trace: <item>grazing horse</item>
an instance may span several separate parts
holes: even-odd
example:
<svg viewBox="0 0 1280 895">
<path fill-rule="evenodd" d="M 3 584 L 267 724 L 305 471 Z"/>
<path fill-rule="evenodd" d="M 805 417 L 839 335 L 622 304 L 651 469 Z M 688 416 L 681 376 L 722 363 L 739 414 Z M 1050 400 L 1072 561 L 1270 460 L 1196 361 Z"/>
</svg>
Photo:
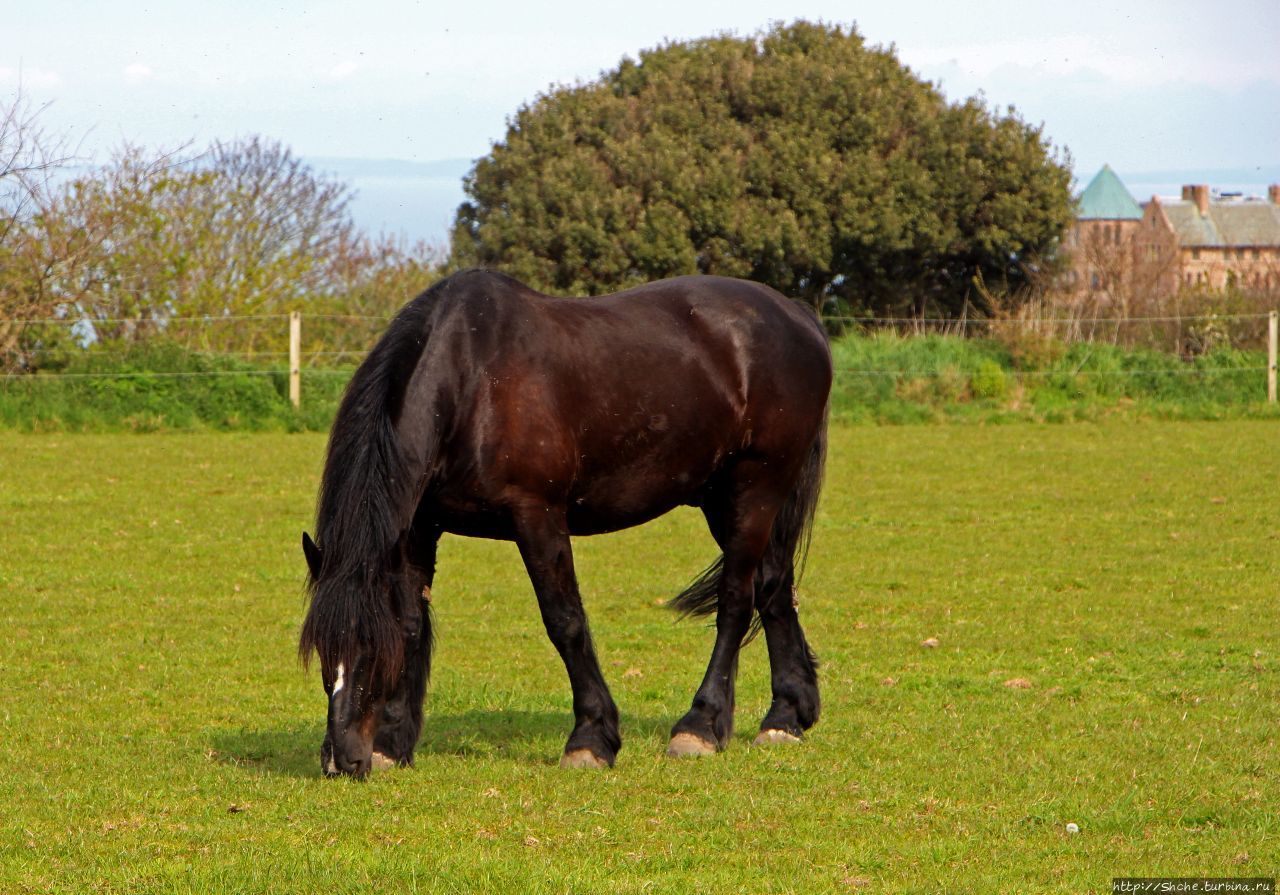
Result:
<svg viewBox="0 0 1280 895">
<path fill-rule="evenodd" d="M 722 556 L 671 604 L 686 614 L 715 614 L 716 638 L 707 671 L 687 713 L 673 726 L 669 754 L 701 755 L 723 749 L 731 736 L 739 650 L 755 622 L 765 633 L 774 696 L 756 742 L 794 741 L 818 720 L 817 666 L 798 621 L 793 598 L 796 563 L 805 553 L 822 477 L 832 362 L 824 331 L 812 310 L 758 283 L 710 276 L 680 277 L 596 298 L 547 297 L 498 272 L 473 270 L 443 279 L 402 309 L 351 379 L 334 422 L 319 494 L 315 541 L 303 533 L 311 602 L 299 639 L 302 658 L 317 652 L 330 710 L 320 761 L 325 774 L 364 776 L 374 764 L 412 763 L 433 647 L 429 597 L 442 533 L 515 541 L 531 580 L 548 636 L 565 664 L 572 689 L 574 725 L 560 763 L 569 767 L 611 767 L 621 746 L 618 713 L 596 658 L 575 575 L 570 538 L 634 527 L 683 504 L 700 508 Z"/>
</svg>

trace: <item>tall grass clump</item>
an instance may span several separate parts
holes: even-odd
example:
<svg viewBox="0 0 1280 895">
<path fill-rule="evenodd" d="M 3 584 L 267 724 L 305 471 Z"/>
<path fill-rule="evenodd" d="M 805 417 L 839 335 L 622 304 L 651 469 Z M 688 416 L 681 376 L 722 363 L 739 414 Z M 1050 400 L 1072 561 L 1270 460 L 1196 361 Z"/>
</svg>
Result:
<svg viewBox="0 0 1280 895">
<path fill-rule="evenodd" d="M 41 372 L 0 378 L 0 426 L 25 431 L 146 431 L 202 429 L 221 430 L 320 430 L 329 426 L 350 371 L 308 371 L 303 373 L 304 403 L 295 411 L 288 399 L 288 370 L 270 370 L 231 356 L 195 352 L 163 341 L 74 351 Z"/>
<path fill-rule="evenodd" d="M 1225 347 L 1188 357 L 1146 348 L 1126 348 L 1103 342 L 1066 342 L 1049 338 L 988 339 L 931 334 L 906 337 L 894 332 L 846 334 L 832 344 L 836 373 L 832 405 L 837 418 L 855 422 L 898 423 L 955 420 L 1002 422 L 1020 419 L 1056 422 L 1126 413 L 1163 418 L 1205 419 L 1246 416 L 1277 416 L 1276 407 L 1265 403 L 1265 353 Z"/>
</svg>

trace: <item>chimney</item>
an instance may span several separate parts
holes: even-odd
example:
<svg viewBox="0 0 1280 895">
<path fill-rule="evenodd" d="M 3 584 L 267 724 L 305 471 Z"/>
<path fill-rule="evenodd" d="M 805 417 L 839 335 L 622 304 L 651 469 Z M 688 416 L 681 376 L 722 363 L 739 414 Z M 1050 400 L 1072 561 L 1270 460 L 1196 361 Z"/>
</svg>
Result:
<svg viewBox="0 0 1280 895">
<path fill-rule="evenodd" d="M 1268 198 L 1271 203 L 1276 205 L 1280 205 L 1280 184 L 1271 184 L 1268 188 Z"/>
<path fill-rule="evenodd" d="M 1208 211 L 1210 193 L 1208 184 L 1182 185 L 1182 199 L 1185 201 L 1193 201 L 1196 205 L 1201 215 L 1206 215 Z"/>
</svg>

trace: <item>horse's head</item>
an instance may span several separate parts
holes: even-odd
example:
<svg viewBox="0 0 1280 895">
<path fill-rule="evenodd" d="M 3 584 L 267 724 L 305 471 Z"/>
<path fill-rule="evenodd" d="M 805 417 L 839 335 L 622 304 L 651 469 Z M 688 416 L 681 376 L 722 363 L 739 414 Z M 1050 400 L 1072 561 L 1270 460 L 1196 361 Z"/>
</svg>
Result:
<svg viewBox="0 0 1280 895">
<path fill-rule="evenodd" d="M 366 776 L 373 764 L 375 739 L 385 716 L 395 722 L 406 704 L 406 662 L 418 662 L 429 645 L 420 641 L 426 607 L 404 593 L 411 584 L 395 565 L 370 572 L 363 564 L 350 569 L 322 554 L 319 547 L 304 533 L 303 545 L 310 572 L 311 605 L 300 635 L 300 650 L 305 662 L 313 650 L 319 656 L 322 681 L 328 698 L 327 732 L 321 750 L 321 767 L 326 775 Z M 406 761 L 411 757 L 412 742 L 409 756 L 393 755 L 392 759 Z"/>
</svg>

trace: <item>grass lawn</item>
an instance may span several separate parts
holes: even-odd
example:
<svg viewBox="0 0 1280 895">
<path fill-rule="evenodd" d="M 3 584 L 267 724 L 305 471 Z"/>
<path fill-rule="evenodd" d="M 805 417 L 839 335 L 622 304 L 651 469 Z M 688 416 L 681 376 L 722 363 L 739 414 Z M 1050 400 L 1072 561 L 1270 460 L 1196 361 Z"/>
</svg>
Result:
<svg viewBox="0 0 1280 895">
<path fill-rule="evenodd" d="M 676 623 L 659 605 L 714 556 L 697 514 L 682 511 L 637 530 L 576 542 L 579 571 L 601 658 L 623 716 L 624 749 L 611 772 L 565 772 L 555 766 L 570 726 L 570 692 L 512 545 L 446 538 L 434 592 L 439 646 L 416 769 L 379 773 L 366 783 L 323 780 L 317 763 L 326 707 L 316 672 L 302 672 L 293 649 L 303 607 L 300 529 L 309 526 L 325 438 L 286 434 L 0 435 L 0 739 L 6 764 L 0 775 L 0 891 L 193 892 L 1108 892 L 1113 875 L 1275 876 L 1280 868 L 1280 647 L 1276 635 L 1280 563 L 1280 428 L 1273 421 L 833 428 L 828 480 L 801 598 L 802 618 L 823 663 L 823 719 L 801 747 L 752 750 L 748 745 L 769 700 L 763 643 L 743 653 L 737 735 L 728 752 L 696 762 L 663 758 L 667 729 L 685 710 L 708 659 L 712 634 L 699 622 Z"/>
</svg>

